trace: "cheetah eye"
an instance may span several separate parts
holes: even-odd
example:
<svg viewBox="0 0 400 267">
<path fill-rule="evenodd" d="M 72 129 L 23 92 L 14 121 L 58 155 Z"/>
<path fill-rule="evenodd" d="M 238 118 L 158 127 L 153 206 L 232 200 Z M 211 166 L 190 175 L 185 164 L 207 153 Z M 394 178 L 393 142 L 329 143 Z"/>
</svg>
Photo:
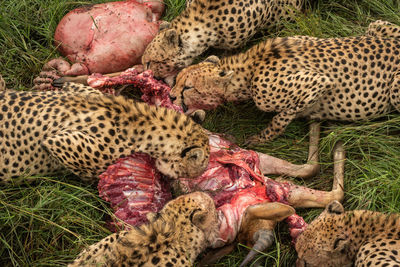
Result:
<svg viewBox="0 0 400 267">
<path fill-rule="evenodd" d="M 185 112 L 189 109 L 188 108 L 185 103 L 184 94 L 185 91 L 190 89 L 194 89 L 193 87 L 185 86 L 184 86 L 181 92 L 180 91 L 182 102 L 182 107 L 184 112 Z"/>
<path fill-rule="evenodd" d="M 334 242 L 334 243 L 333 247 L 334 251 L 338 251 L 342 254 L 345 254 L 349 247 L 349 241 L 347 239 L 341 238 L 337 238 Z"/>
<path fill-rule="evenodd" d="M 346 239 L 341 238 L 337 238 L 334 242 L 334 249 L 336 249 L 337 248 L 340 241 L 344 241 Z"/>
<path fill-rule="evenodd" d="M 193 88 L 194 87 L 184 86 L 183 89 L 183 91 L 188 90 Z"/>
<path fill-rule="evenodd" d="M 219 74 L 220 77 L 224 77 L 227 73 L 225 71 L 221 71 Z"/>
<path fill-rule="evenodd" d="M 182 62 L 176 62 L 175 67 L 181 69 L 185 68 L 186 65 Z M 175 77 L 176 79 L 176 76 Z"/>
</svg>

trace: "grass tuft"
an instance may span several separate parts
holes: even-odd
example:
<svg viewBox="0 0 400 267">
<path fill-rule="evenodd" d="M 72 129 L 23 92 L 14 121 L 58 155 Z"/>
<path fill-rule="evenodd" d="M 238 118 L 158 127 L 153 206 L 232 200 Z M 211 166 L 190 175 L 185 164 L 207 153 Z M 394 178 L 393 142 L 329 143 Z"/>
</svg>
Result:
<svg viewBox="0 0 400 267">
<path fill-rule="evenodd" d="M 0 266 L 60 266 L 72 261 L 82 248 L 99 240 L 109 234 L 105 223 L 112 214 L 108 205 L 99 198 L 96 186 L 83 183 L 76 177 L 62 176 L 58 177 L 33 177 L 35 182 L 18 185 L 0 185 Z M 345 209 L 355 209 L 362 208 L 387 212 L 400 212 L 400 118 L 397 112 L 377 120 L 357 123 L 325 122 L 322 127 L 320 151 L 321 172 L 316 178 L 295 181 L 316 189 L 329 190 L 332 182 L 332 149 L 337 140 L 344 140 L 348 160 L 345 169 Z M 58 22 L 67 12 L 75 7 L 108 1 L 26 0 L 8 0 L 0 3 L 0 72 L 5 79 L 9 88 L 28 89 L 32 87 L 32 81 L 46 61 L 59 55 L 53 44 L 53 34 Z M 369 23 L 377 19 L 386 20 L 400 25 L 400 0 L 309 0 L 303 12 L 299 13 L 295 22 L 284 22 L 279 29 L 259 34 L 246 47 L 272 36 L 312 35 L 318 37 L 334 37 L 360 35 L 365 31 Z M 234 136 L 240 145 L 247 137 L 265 128 L 272 115 L 258 111 L 252 102 L 239 105 L 227 104 L 207 114 L 205 128 Z M 308 121 L 297 120 L 290 125 L 285 133 L 272 142 L 257 146 L 256 150 L 300 164 L 306 162 L 308 147 Z M 259 256 L 261 266 L 290 266 L 294 263 L 296 256 L 289 237 L 286 224 L 281 222 L 276 229 L 277 244 Z M 238 266 L 248 250 L 239 244 L 235 251 L 221 260 L 216 266 Z M 166 0 L 167 9 L 165 19 L 170 20 L 180 13 L 185 5 L 185 0 Z M 322 209 L 299 210 L 308 222 L 320 213 Z"/>
</svg>

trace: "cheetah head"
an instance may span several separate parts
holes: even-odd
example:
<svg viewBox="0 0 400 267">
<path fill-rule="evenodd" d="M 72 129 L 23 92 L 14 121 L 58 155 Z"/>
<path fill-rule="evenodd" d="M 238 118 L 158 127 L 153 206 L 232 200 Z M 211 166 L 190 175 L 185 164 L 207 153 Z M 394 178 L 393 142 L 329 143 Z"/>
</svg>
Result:
<svg viewBox="0 0 400 267">
<path fill-rule="evenodd" d="M 168 22 L 164 22 L 160 25 L 159 32 L 146 48 L 142 57 L 142 63 L 145 69 L 150 69 L 153 71 L 155 78 L 164 78 L 170 84 L 172 83 L 173 79 L 179 71 L 192 62 L 192 57 L 185 54 L 187 50 L 178 33 L 175 29 L 170 28 Z"/>
<path fill-rule="evenodd" d="M 199 109 L 208 110 L 214 109 L 221 104 L 225 102 L 225 93 L 227 86 L 231 80 L 233 75 L 233 71 L 226 71 L 221 69 L 218 65 L 219 59 L 215 56 L 210 56 L 204 61 L 198 64 L 190 66 L 184 69 L 178 74 L 175 85 L 172 89 L 170 95 L 175 105 L 183 106 L 182 107 L 187 115 L 192 114 L 194 111 Z"/>
<path fill-rule="evenodd" d="M 174 218 L 178 226 L 180 222 L 189 220 L 193 226 L 198 228 L 202 232 L 207 243 L 206 247 L 215 242 L 219 232 L 219 222 L 217 213 L 214 202 L 211 197 L 207 194 L 202 192 L 195 192 L 188 194 L 179 196 L 179 197 L 171 201 L 163 208 L 162 213 L 167 214 L 174 214 L 178 213 L 178 216 Z"/>
<path fill-rule="evenodd" d="M 188 124 L 186 132 L 179 135 L 183 136 L 186 135 L 186 137 L 180 137 L 185 139 L 174 139 L 179 133 L 178 130 L 182 122 L 179 121 L 174 130 L 177 135 L 171 134 L 170 139 L 164 139 L 168 141 L 166 148 L 166 152 L 165 156 L 157 158 L 156 162 L 156 168 L 161 172 L 171 178 L 181 178 L 179 177 L 193 178 L 201 175 L 208 165 L 210 152 L 209 142 L 209 138 L 205 130 L 200 126 L 185 116 Z M 183 143 L 183 146 L 174 146 L 175 141 L 177 143 Z M 182 142 L 178 141 L 182 140 Z"/>
<path fill-rule="evenodd" d="M 207 148 L 194 146 L 185 148 L 181 151 L 180 155 L 172 155 L 167 158 L 160 158 L 156 160 L 156 168 L 162 173 L 172 178 L 181 178 L 179 177 L 193 178 L 201 175 L 206 168 L 208 164 L 209 160 L 209 149 L 207 144 Z"/>
<path fill-rule="evenodd" d="M 326 208 L 324 212 L 307 227 L 307 228 L 298 238 L 295 246 L 298 256 L 296 264 L 297 267 L 324 266 L 352 266 L 352 260 L 348 255 L 350 245 L 350 241 L 343 227 L 338 223 L 344 210 L 341 204 L 337 201 L 332 201 Z"/>
</svg>

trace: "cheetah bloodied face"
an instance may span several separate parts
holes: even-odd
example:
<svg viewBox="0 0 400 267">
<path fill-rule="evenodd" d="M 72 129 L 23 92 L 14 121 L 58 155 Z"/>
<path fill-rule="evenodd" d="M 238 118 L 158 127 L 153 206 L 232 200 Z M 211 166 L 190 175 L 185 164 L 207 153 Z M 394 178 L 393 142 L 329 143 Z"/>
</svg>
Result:
<svg viewBox="0 0 400 267">
<path fill-rule="evenodd" d="M 195 65 L 190 66 L 184 69 L 178 74 L 175 85 L 172 89 L 170 93 L 171 98 L 174 104 L 181 106 L 187 115 L 191 114 L 195 111 L 200 109 L 205 110 L 211 110 L 225 102 L 225 94 L 226 88 L 233 76 L 233 71 L 226 71 L 220 68 L 217 64 L 219 60 L 216 56 L 211 56 L 205 60 L 205 61 Z"/>
<path fill-rule="evenodd" d="M 321 266 L 334 267 L 352 266 L 352 259 L 348 258 L 348 253 L 350 241 L 343 229 L 338 223 L 340 215 L 344 212 L 342 205 L 339 202 L 335 201 L 329 204 L 323 213 L 310 224 L 309 224 L 307 228 L 298 238 L 295 246 L 298 256 L 296 264 L 297 267 L 306 267 Z"/>
<path fill-rule="evenodd" d="M 148 45 L 142 57 L 142 62 L 145 69 L 150 69 L 153 71 L 155 78 L 164 78 L 170 85 L 173 79 L 179 71 L 192 62 L 192 58 L 184 55 L 184 46 L 177 31 L 174 29 L 169 29 L 169 23 L 165 22 L 160 25 L 160 31 Z"/>
</svg>

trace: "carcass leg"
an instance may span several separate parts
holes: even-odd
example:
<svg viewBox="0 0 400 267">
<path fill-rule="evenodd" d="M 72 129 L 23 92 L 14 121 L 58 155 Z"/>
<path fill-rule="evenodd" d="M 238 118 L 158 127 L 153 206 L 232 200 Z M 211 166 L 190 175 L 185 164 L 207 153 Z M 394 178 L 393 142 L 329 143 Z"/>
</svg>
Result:
<svg viewBox="0 0 400 267">
<path fill-rule="evenodd" d="M 314 176 L 319 172 L 319 166 L 318 162 L 319 158 L 318 152 L 318 148 L 320 129 L 320 124 L 314 121 L 310 126 L 310 140 L 308 160 L 308 164 L 299 165 L 293 164 L 287 161 L 264 154 L 257 152 L 260 160 L 260 169 L 262 173 L 266 175 L 269 174 L 285 175 L 289 176 L 294 177 L 306 178 Z"/>
<path fill-rule="evenodd" d="M 56 87 L 62 87 L 64 83 L 69 82 L 79 83 L 84 85 L 88 85 L 88 81 L 87 81 L 90 75 L 81 75 L 79 76 L 65 76 L 57 79 L 53 81 L 52 85 Z M 115 72 L 117 73 L 104 74 L 104 76 L 110 77 L 114 77 L 118 76 L 123 72 Z"/>
<path fill-rule="evenodd" d="M 61 87 L 66 82 L 71 82 L 80 83 L 85 85 L 89 85 L 95 88 L 101 88 L 106 85 L 106 86 L 127 85 L 131 84 L 128 78 L 133 78 L 139 73 L 143 72 L 143 65 L 136 65 L 128 69 L 123 72 L 119 72 L 104 74 L 100 74 L 96 73 L 91 75 L 69 76 L 65 76 L 60 78 L 53 81 L 52 85 L 56 87 Z M 109 78 L 119 77 L 119 75 L 121 79 L 117 79 L 112 81 L 111 79 L 107 80 Z M 90 84 L 89 79 L 96 81 Z M 101 81 L 102 80 L 105 80 L 109 83 L 107 84 Z"/>
<path fill-rule="evenodd" d="M 334 200 L 342 201 L 344 196 L 344 175 L 345 153 L 343 146 L 343 143 L 339 141 L 336 144 L 334 148 L 334 174 L 332 190 L 331 192 L 315 190 L 301 186 L 290 184 L 287 197 L 287 200 L 290 205 L 296 208 L 300 207 L 302 208 L 321 207 L 325 207 L 329 203 Z"/>
</svg>

